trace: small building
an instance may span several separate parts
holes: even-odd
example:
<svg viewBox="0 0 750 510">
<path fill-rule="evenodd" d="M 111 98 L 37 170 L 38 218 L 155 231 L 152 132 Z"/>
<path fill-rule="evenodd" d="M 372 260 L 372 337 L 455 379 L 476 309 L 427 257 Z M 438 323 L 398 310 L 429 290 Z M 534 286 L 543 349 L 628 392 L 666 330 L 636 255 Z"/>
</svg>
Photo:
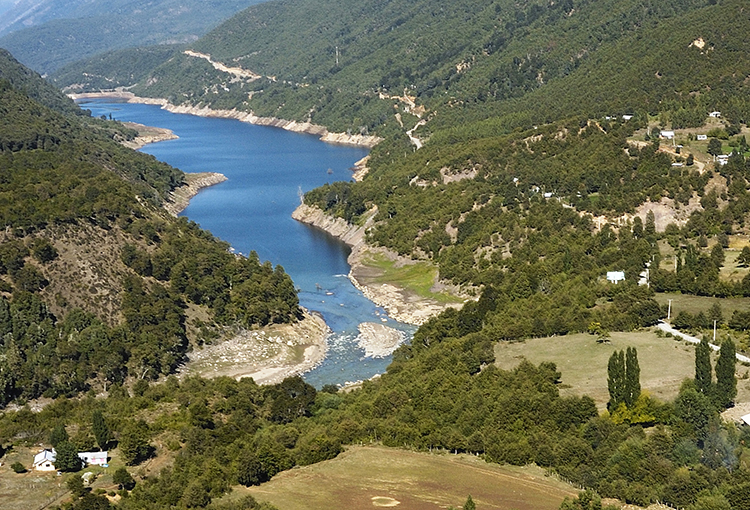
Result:
<svg viewBox="0 0 750 510">
<path fill-rule="evenodd" d="M 747 414 L 740 417 L 741 422 L 745 424 L 746 425 L 750 426 L 750 414 Z"/>
<path fill-rule="evenodd" d="M 108 458 L 107 451 L 101 451 L 99 452 L 79 452 L 78 457 L 87 465 L 91 465 L 106 466 L 108 463 Z"/>
<path fill-rule="evenodd" d="M 719 111 L 714 111 L 709 113 L 709 116 L 715 118 L 720 118 L 721 116 L 721 112 Z"/>
<path fill-rule="evenodd" d="M 45 449 L 34 456 L 33 469 L 39 471 L 55 471 L 56 469 L 54 464 L 56 460 L 56 452 L 54 448 L 52 449 Z"/>
<path fill-rule="evenodd" d="M 697 136 L 696 134 L 696 139 L 699 141 L 706 141 L 708 137 L 706 134 L 698 134 Z"/>
<path fill-rule="evenodd" d="M 631 120 L 634 116 L 635 115 L 629 114 L 624 114 L 626 115 L 622 115 L 622 119 L 626 121 L 627 121 Z"/>
<path fill-rule="evenodd" d="M 724 154 L 716 156 L 716 160 L 720 166 L 721 164 L 722 166 L 727 164 L 729 157 L 729 155 L 725 155 Z"/>
<path fill-rule="evenodd" d="M 624 281 L 625 277 L 625 275 L 624 271 L 608 271 L 606 277 L 609 282 L 616 284 L 620 281 Z"/>
<path fill-rule="evenodd" d="M 663 130 L 661 131 L 660 132 L 660 136 L 663 138 L 670 140 L 674 139 L 675 135 L 675 132 L 671 130 Z"/>
</svg>

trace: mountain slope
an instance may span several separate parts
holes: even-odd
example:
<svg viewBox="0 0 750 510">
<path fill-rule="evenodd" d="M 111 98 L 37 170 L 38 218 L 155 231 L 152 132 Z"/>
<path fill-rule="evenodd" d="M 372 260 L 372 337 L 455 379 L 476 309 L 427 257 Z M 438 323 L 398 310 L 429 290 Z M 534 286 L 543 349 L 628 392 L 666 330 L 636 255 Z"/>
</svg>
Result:
<svg viewBox="0 0 750 510">
<path fill-rule="evenodd" d="M 190 345 L 221 336 L 222 326 L 249 327 L 296 321 L 301 315 L 293 284 L 281 267 L 262 264 L 254 253 L 247 259 L 230 254 L 229 246 L 185 219 L 171 218 L 161 206 L 169 192 L 185 183 L 182 172 L 141 153 L 124 148 L 118 141 L 135 135 L 117 123 L 57 112 L 33 100 L 50 86 L 3 53 L 0 60 L 0 223 L 5 226 L 0 241 L 0 406 L 17 397 L 73 395 L 90 388 L 123 382 L 127 377 L 152 379 L 174 372 Z M 11 86 L 11 81 L 24 84 L 24 91 Z"/>
<path fill-rule="evenodd" d="M 17 4 L 15 8 L 4 14 L 0 27 L 0 46 L 7 49 L 26 65 L 42 73 L 48 73 L 65 64 L 109 50 L 153 44 L 192 42 L 218 23 L 247 6 L 253 4 L 257 0 L 216 0 L 209 2 L 166 0 L 155 2 L 143 0 L 94 1 L 28 0 Z"/>
</svg>

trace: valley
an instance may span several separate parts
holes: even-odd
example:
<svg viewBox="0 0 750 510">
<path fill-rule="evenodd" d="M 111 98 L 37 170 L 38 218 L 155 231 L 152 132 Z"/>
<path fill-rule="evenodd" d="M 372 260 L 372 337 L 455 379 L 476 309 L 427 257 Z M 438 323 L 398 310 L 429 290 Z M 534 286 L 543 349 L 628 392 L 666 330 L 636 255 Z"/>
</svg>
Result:
<svg viewBox="0 0 750 510">
<path fill-rule="evenodd" d="M 114 45 L 66 62 L 51 52 L 33 64 L 45 79 L 0 50 L 0 217 L 6 226 L 0 245 L 0 489 L 19 507 L 31 486 L 50 508 L 262 510 L 293 508 L 498 508 L 743 510 L 750 507 L 750 375 L 746 361 L 750 351 L 750 46 L 750 17 L 742 0 L 602 0 L 454 2 L 271 0 L 224 17 L 201 35 L 133 49 Z M 94 467 L 100 479 L 85 488 L 76 453 L 106 450 L 110 467 Z M 30 463 L 39 448 L 57 448 L 56 474 L 43 480 Z M 61 94 L 91 94 L 80 111 Z"/>
</svg>

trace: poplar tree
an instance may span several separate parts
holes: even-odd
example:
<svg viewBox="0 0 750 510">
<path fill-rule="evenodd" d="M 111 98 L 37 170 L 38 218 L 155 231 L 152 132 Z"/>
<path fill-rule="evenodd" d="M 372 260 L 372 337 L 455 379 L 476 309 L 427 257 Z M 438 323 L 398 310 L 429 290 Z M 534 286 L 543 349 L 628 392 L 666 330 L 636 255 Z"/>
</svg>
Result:
<svg viewBox="0 0 750 510">
<path fill-rule="evenodd" d="M 608 409 L 612 410 L 616 409 L 619 404 L 625 401 L 625 359 L 623 351 L 615 351 L 611 356 L 608 363 L 608 388 L 610 396 L 610 400 L 608 404 Z"/>
<path fill-rule="evenodd" d="M 695 349 L 695 383 L 697 391 L 705 395 L 710 396 L 713 390 L 712 375 L 712 369 L 710 359 L 711 348 L 706 338 L 704 337 Z"/>
<path fill-rule="evenodd" d="M 635 347 L 628 347 L 625 356 L 625 393 L 624 397 L 626 405 L 630 408 L 635 403 L 639 397 L 641 392 L 640 377 L 640 370 L 637 355 L 637 351 Z"/>
<path fill-rule="evenodd" d="M 715 404 L 721 408 L 728 408 L 732 403 L 737 393 L 735 373 L 736 357 L 736 351 L 734 343 L 731 338 L 727 338 L 722 344 L 719 353 L 715 368 L 717 381 L 715 393 Z"/>
</svg>

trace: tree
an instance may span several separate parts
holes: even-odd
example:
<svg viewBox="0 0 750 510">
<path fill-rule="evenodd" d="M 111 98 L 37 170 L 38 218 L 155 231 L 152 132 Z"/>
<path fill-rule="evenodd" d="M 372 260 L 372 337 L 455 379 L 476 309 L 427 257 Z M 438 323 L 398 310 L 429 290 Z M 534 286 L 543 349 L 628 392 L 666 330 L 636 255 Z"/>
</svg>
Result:
<svg viewBox="0 0 750 510">
<path fill-rule="evenodd" d="M 640 376 L 640 370 L 637 355 L 636 347 L 628 347 L 625 357 L 625 402 L 628 408 L 631 408 L 638 399 L 641 393 Z"/>
<path fill-rule="evenodd" d="M 697 391 L 705 395 L 710 396 L 713 392 L 712 370 L 710 358 L 711 348 L 705 336 L 695 349 L 695 385 Z"/>
<path fill-rule="evenodd" d="M 87 491 L 86 491 L 82 477 L 76 474 L 67 479 L 66 484 L 68 489 L 75 498 L 82 498 Z"/>
<path fill-rule="evenodd" d="M 120 489 L 132 490 L 135 485 L 135 481 L 125 467 L 119 467 L 113 475 L 113 482 L 118 485 Z"/>
<path fill-rule="evenodd" d="M 717 156 L 722 154 L 722 142 L 716 138 L 711 138 L 708 143 L 707 152 L 713 156 Z"/>
<path fill-rule="evenodd" d="M 610 398 L 607 408 L 611 411 L 617 408 L 617 406 L 625 401 L 625 360 L 623 351 L 615 351 L 609 359 L 608 366 L 608 387 Z"/>
<path fill-rule="evenodd" d="M 715 369 L 716 373 L 716 378 L 715 403 L 720 408 L 727 408 L 731 406 L 737 393 L 737 386 L 735 374 L 736 356 L 735 344 L 731 338 L 727 338 L 722 344 L 719 351 L 719 356 L 717 360 Z"/>
<path fill-rule="evenodd" d="M 745 246 L 741 251 L 736 261 L 738 266 L 747 267 L 750 263 L 750 246 Z"/>
<path fill-rule="evenodd" d="M 473 501 L 473 500 L 470 494 L 463 506 L 463 510 L 476 510 L 476 505 Z"/>
<path fill-rule="evenodd" d="M 245 449 L 238 459 L 237 472 L 238 482 L 245 486 L 259 485 L 270 478 L 256 454 Z"/>
<path fill-rule="evenodd" d="M 61 442 L 69 440 L 69 436 L 66 430 L 65 425 L 60 424 L 53 429 L 50 434 L 49 441 L 53 448 L 57 448 L 57 447 Z"/>
<path fill-rule="evenodd" d="M 100 409 L 93 412 L 92 421 L 92 429 L 97 443 L 101 450 L 106 450 L 110 440 L 111 440 L 111 433 Z"/>
<path fill-rule="evenodd" d="M 62 441 L 55 447 L 56 455 L 55 466 L 57 470 L 65 472 L 72 472 L 79 471 L 82 466 L 82 461 L 78 456 L 78 451 L 74 444 L 68 441 Z"/>
<path fill-rule="evenodd" d="M 148 424 L 142 420 L 128 424 L 123 431 L 119 439 L 118 447 L 120 448 L 123 460 L 129 465 L 135 465 L 146 459 L 151 455 L 153 448 L 149 443 L 149 431 Z"/>
</svg>

